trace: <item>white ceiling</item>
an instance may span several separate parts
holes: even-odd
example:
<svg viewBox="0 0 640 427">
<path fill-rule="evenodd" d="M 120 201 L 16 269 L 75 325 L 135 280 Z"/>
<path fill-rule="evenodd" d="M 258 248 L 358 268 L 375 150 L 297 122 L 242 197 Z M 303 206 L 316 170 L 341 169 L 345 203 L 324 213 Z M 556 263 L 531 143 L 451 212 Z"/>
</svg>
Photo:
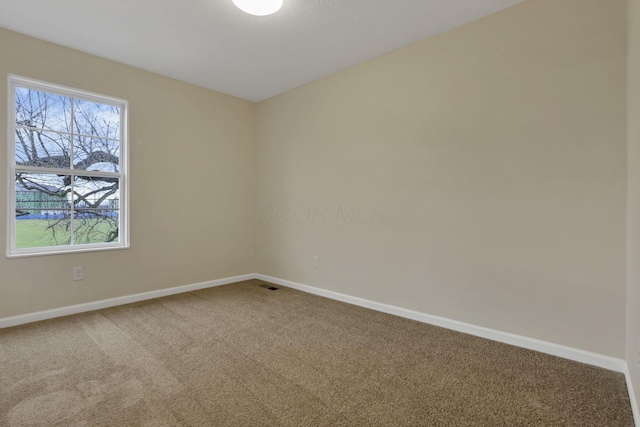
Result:
<svg viewBox="0 0 640 427">
<path fill-rule="evenodd" d="M 274 15 L 263 17 L 248 15 L 226 0 L 0 0 L 0 26 L 18 32 L 252 101 L 259 101 L 280 93 L 516 4 L 524 0 L 284 0 L 284 7 Z"/>
</svg>

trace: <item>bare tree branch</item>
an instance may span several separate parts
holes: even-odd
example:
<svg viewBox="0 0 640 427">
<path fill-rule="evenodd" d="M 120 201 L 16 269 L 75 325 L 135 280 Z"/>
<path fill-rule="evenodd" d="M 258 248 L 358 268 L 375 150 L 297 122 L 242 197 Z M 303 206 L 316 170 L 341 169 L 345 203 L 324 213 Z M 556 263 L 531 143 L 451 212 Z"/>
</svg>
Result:
<svg viewBox="0 0 640 427">
<path fill-rule="evenodd" d="M 22 172 L 16 174 L 16 188 L 29 194 L 37 193 L 43 196 L 27 199 L 22 207 L 16 200 L 16 217 L 23 217 L 36 212 L 47 211 L 49 238 L 58 244 L 63 240 L 87 243 L 102 241 L 109 242 L 118 240 L 118 206 L 119 178 L 113 177 L 81 176 L 80 171 L 98 170 L 115 172 L 119 170 L 119 143 L 117 139 L 119 126 L 119 111 L 117 107 L 79 100 L 35 90 L 20 88 L 16 93 L 16 130 L 15 134 L 16 166 L 43 168 L 43 172 L 32 173 Z M 48 174 L 45 168 L 70 169 L 69 174 Z M 25 206 L 40 206 L 35 208 Z"/>
</svg>

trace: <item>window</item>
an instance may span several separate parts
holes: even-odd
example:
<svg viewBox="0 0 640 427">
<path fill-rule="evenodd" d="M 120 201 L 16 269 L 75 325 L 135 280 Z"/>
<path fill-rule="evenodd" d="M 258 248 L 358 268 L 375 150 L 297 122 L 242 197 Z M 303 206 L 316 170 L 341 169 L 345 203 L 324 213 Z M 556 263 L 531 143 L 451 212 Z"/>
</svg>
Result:
<svg viewBox="0 0 640 427">
<path fill-rule="evenodd" d="M 128 219 L 126 190 L 127 186 L 126 101 L 14 76 L 9 76 L 9 104 L 8 139 L 9 183 L 8 248 L 7 253 L 9 257 L 123 248 L 128 246 Z"/>
</svg>

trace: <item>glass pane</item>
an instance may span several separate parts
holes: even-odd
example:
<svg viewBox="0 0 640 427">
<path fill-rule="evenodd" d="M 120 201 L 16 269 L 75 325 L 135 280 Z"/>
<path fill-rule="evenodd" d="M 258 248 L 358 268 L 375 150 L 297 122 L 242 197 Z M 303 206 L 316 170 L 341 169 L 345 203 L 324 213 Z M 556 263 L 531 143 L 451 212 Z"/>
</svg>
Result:
<svg viewBox="0 0 640 427">
<path fill-rule="evenodd" d="M 71 128 L 70 124 L 71 120 L 71 98 L 26 88 L 16 87 L 16 125 L 63 132 L 70 132 Z"/>
<path fill-rule="evenodd" d="M 70 232 L 69 228 L 71 211 L 70 207 L 68 187 L 71 177 L 42 174 L 31 174 L 17 173 L 15 184 L 16 196 L 15 223 L 17 248 L 43 247 L 65 245 L 70 244 Z"/>
<path fill-rule="evenodd" d="M 15 146 L 15 159 L 16 165 L 27 166 L 33 166 L 59 168 L 70 168 L 70 154 L 71 144 L 69 135 L 38 130 L 26 129 L 21 129 L 16 129 Z"/>
<path fill-rule="evenodd" d="M 76 176 L 74 183 L 74 195 L 73 199 L 74 209 L 74 243 L 79 244 L 114 242 L 119 242 L 119 180 L 115 178 Z"/>
<path fill-rule="evenodd" d="M 75 99 L 74 116 L 74 120 L 76 132 L 80 134 L 91 135 L 101 138 L 105 138 L 120 139 L 119 135 L 120 129 L 120 109 L 113 106 Z"/>
<path fill-rule="evenodd" d="M 119 172 L 119 141 L 101 139 L 85 136 L 79 136 L 75 138 L 74 153 L 74 168 L 78 169 L 94 171 L 115 172 Z"/>
</svg>

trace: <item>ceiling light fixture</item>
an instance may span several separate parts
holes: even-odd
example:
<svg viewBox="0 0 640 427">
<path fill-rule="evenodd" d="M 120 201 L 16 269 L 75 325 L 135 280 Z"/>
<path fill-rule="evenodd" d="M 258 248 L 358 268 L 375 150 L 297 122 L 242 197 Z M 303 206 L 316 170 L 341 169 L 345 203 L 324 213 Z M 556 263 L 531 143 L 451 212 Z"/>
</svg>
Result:
<svg viewBox="0 0 640 427">
<path fill-rule="evenodd" d="M 232 0 L 235 5 L 241 10 L 249 14 L 259 16 L 263 16 L 270 15 L 276 12 L 281 8 L 283 4 L 283 0 Z"/>
</svg>

